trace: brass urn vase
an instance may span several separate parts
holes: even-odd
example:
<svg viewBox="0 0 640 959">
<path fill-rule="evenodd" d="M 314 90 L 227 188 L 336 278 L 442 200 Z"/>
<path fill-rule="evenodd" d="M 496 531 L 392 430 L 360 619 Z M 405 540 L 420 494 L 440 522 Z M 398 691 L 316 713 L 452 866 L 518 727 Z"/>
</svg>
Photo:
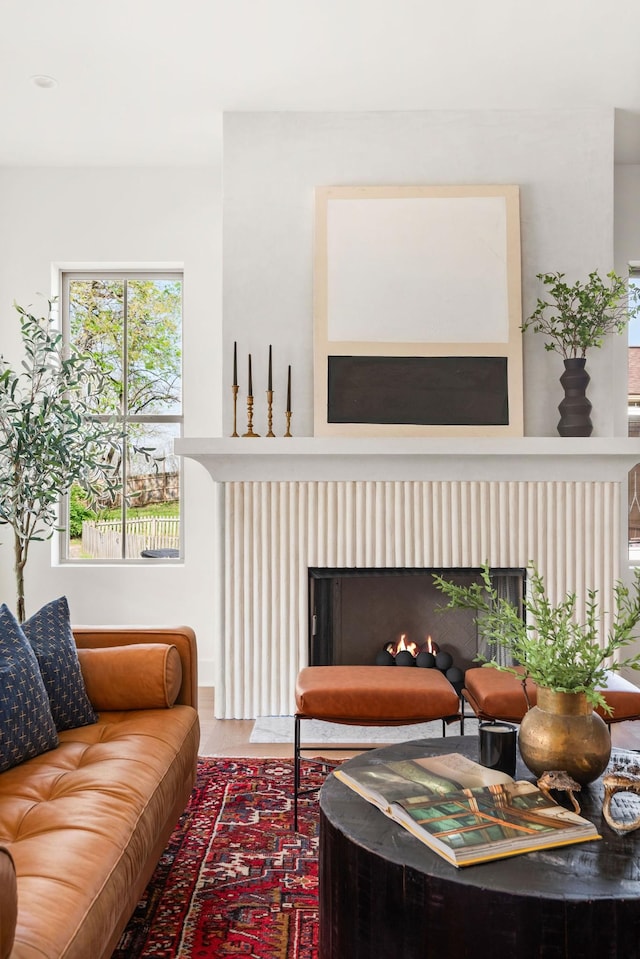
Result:
<svg viewBox="0 0 640 959">
<path fill-rule="evenodd" d="M 521 757 L 527 767 L 537 776 L 548 770 L 564 770 L 581 785 L 586 785 L 599 777 L 607 766 L 611 751 L 611 743 L 609 731 L 605 722 L 593 709 L 583 692 L 568 693 L 555 691 L 545 687 L 537 686 L 537 705 L 531 708 L 524 716 L 519 729 L 518 740 Z"/>
</svg>

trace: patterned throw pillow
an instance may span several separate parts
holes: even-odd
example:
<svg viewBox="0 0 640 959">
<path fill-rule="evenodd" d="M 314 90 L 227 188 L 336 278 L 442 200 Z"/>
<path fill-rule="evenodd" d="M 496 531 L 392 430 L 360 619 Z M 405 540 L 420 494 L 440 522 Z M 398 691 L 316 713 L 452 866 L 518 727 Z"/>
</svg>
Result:
<svg viewBox="0 0 640 959">
<path fill-rule="evenodd" d="M 60 731 L 94 723 L 98 718 L 87 695 L 71 627 L 68 603 L 64 596 L 47 604 L 24 623 L 22 628 L 36 655 L 49 700 L 56 728 Z"/>
<path fill-rule="evenodd" d="M 59 742 L 47 694 L 35 655 L 20 626 L 8 607 L 3 604 L 0 608 L 0 772 L 56 747 Z"/>
</svg>

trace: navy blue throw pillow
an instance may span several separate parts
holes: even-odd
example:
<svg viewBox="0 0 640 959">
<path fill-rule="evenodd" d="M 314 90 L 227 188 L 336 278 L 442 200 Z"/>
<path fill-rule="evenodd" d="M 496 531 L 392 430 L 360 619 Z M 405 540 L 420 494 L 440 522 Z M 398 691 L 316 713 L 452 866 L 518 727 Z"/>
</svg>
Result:
<svg viewBox="0 0 640 959">
<path fill-rule="evenodd" d="M 5 604 L 0 606 L 0 772 L 56 747 L 58 743 L 58 737 L 47 694 L 35 654 L 17 621 Z"/>
<path fill-rule="evenodd" d="M 49 699 L 54 722 L 58 731 L 95 723 L 98 717 L 87 695 L 71 627 L 69 609 L 66 597 L 61 597 L 44 606 L 24 623 L 22 628 L 35 653 Z"/>
</svg>

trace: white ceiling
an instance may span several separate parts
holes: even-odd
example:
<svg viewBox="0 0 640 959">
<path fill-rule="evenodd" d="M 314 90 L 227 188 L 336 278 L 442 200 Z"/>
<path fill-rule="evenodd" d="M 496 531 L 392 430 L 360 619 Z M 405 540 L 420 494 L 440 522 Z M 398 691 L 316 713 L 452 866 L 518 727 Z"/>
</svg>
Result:
<svg viewBox="0 0 640 959">
<path fill-rule="evenodd" d="M 222 111 L 505 109 L 535 109 L 607 107 L 616 110 L 616 160 L 640 164 L 640 56 L 638 0 L 402 0 L 0 0 L 0 165 L 85 165 L 208 164 L 219 156 Z M 37 88 L 29 79 L 38 73 L 53 76 L 59 83 L 54 89 Z"/>
</svg>

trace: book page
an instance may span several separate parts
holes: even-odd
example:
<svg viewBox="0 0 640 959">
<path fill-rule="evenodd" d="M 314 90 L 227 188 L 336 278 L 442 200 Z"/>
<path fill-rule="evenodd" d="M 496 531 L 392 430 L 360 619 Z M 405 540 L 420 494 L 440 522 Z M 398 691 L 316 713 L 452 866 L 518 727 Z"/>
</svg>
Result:
<svg viewBox="0 0 640 959">
<path fill-rule="evenodd" d="M 458 753 L 453 753 L 440 756 L 427 757 L 415 760 L 415 762 L 433 774 L 448 779 L 456 783 L 462 788 L 474 788 L 509 783 L 513 781 L 509 775 L 500 771 L 491 769 L 473 761 Z"/>
</svg>

